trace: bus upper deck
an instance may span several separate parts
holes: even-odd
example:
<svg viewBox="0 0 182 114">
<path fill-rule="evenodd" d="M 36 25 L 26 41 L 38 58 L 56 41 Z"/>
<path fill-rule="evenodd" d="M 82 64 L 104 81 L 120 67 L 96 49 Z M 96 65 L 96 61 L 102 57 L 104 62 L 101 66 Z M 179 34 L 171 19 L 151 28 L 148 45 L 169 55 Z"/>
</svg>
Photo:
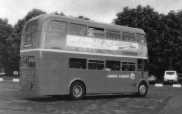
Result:
<svg viewBox="0 0 182 114">
<path fill-rule="evenodd" d="M 37 48 L 46 49 L 52 49 L 70 51 L 75 52 L 86 53 L 99 54 L 119 56 L 123 57 L 124 56 L 138 58 L 143 58 L 147 59 L 147 46 L 145 36 L 145 32 L 141 29 L 122 26 L 109 24 L 97 23 L 93 21 L 86 20 L 75 18 L 71 18 L 63 16 L 51 15 L 42 15 L 34 18 L 26 24 L 26 28 L 24 30 L 24 35 L 23 33 L 24 38 L 22 42 L 21 50 Z"/>
</svg>

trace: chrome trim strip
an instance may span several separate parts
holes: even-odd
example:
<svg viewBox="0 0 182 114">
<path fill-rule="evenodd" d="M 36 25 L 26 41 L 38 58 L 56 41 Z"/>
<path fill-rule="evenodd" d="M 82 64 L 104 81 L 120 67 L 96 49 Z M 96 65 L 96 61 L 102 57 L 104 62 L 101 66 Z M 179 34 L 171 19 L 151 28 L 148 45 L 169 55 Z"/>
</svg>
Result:
<svg viewBox="0 0 182 114">
<path fill-rule="evenodd" d="M 34 51 L 49 52 L 64 53 L 77 54 L 92 55 L 102 56 L 117 57 L 122 57 L 135 58 L 148 59 L 148 57 L 144 57 L 134 56 L 130 56 L 116 55 L 108 54 L 98 53 L 84 52 L 70 51 L 63 50 L 53 49 L 45 49 L 37 48 L 35 49 L 30 49 L 20 50 L 21 53 L 31 52 Z"/>
</svg>

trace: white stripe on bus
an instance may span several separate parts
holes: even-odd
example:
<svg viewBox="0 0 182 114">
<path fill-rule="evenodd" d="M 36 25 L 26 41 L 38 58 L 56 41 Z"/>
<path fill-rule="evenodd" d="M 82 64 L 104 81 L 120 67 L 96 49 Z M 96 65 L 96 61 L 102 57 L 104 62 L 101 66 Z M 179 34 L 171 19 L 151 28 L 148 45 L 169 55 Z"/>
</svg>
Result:
<svg viewBox="0 0 182 114">
<path fill-rule="evenodd" d="M 21 53 L 27 52 L 38 51 L 55 52 L 59 53 L 63 53 L 78 54 L 92 55 L 103 56 L 118 57 L 123 57 L 134 58 L 138 58 L 147 59 L 147 57 L 135 56 L 136 57 L 132 56 L 126 56 L 118 55 L 106 54 L 96 53 L 84 52 L 70 51 L 63 50 L 51 49 L 45 49 L 38 48 L 34 49 L 30 49 L 20 50 Z"/>
</svg>

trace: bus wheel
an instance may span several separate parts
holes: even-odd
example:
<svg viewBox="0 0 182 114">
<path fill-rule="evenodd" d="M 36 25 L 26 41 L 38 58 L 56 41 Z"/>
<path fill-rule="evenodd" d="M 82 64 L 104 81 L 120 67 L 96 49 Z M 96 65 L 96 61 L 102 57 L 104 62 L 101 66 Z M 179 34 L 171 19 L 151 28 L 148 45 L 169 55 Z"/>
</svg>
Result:
<svg viewBox="0 0 182 114">
<path fill-rule="evenodd" d="M 75 82 L 71 84 L 70 93 L 71 98 L 76 100 L 79 99 L 83 98 L 86 92 L 86 90 L 84 84 L 78 81 Z"/>
<path fill-rule="evenodd" d="M 148 87 L 146 83 L 140 83 L 138 87 L 138 95 L 143 97 L 147 95 L 148 91 Z"/>
</svg>

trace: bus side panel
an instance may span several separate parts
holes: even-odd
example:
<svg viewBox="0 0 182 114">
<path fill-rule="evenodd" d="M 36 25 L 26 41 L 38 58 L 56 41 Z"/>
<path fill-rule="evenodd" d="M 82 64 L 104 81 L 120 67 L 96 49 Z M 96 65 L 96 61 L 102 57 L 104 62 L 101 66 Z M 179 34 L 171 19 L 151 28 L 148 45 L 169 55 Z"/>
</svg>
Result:
<svg viewBox="0 0 182 114">
<path fill-rule="evenodd" d="M 124 91 L 132 92 L 136 90 L 137 80 L 134 80 L 130 79 L 130 76 L 132 72 L 113 71 L 108 71 L 104 69 L 102 70 L 98 70 L 84 69 L 70 68 L 67 65 L 69 76 L 67 77 L 69 82 L 70 81 L 76 79 L 83 81 L 86 87 L 86 91 L 88 94 L 99 93 L 117 93 L 126 92 Z M 70 54 L 69 54 L 67 61 L 69 61 L 69 58 L 83 58 L 88 59 L 105 60 L 113 60 L 113 58 L 88 55 Z M 120 61 L 121 58 L 114 59 Z M 134 72 L 136 76 L 139 75 L 135 72 Z M 126 77 L 127 76 L 129 77 Z"/>
<path fill-rule="evenodd" d="M 106 76 L 106 72 L 104 71 L 99 71 L 89 70 L 91 71 L 84 69 L 77 69 L 71 68 L 73 69 L 69 69 L 69 77 L 68 81 L 69 79 L 71 83 L 72 81 L 76 80 L 80 80 L 83 81 L 86 87 L 86 92 L 89 93 L 102 93 L 106 92 L 107 86 L 105 82 L 104 84 L 104 77 Z"/>
<path fill-rule="evenodd" d="M 101 93 L 115 93 L 130 92 L 134 92 L 136 89 L 136 80 L 133 80 L 128 77 L 129 78 L 119 78 L 118 75 L 126 75 L 130 73 L 114 72 L 115 73 L 105 71 L 89 70 L 84 70 L 86 71 L 79 69 L 69 69 L 69 76 L 70 74 L 69 80 L 76 78 L 81 80 L 85 83 L 86 87 L 86 91 L 88 94 Z M 117 77 L 114 77 L 110 78 L 109 75 L 117 75 Z"/>
<path fill-rule="evenodd" d="M 83 81 L 86 87 L 87 94 L 88 93 L 112 93 L 131 92 L 135 92 L 137 89 L 137 84 L 139 80 L 144 79 L 145 81 L 145 76 L 141 76 L 145 74 L 143 74 L 140 72 L 135 72 L 129 71 L 125 72 L 121 71 L 117 71 L 111 72 L 113 71 L 99 70 L 79 69 L 73 68 L 69 68 L 69 58 L 87 58 L 96 59 L 98 58 L 102 60 L 112 59 L 112 58 L 83 55 L 75 54 L 60 53 L 50 52 L 42 52 L 42 55 L 39 73 L 40 92 L 47 95 L 54 94 L 69 94 L 69 88 L 71 83 L 75 80 L 79 80 Z M 131 79 L 130 76 L 133 72 L 134 73 L 136 77 L 136 79 Z M 113 75 L 115 75 L 118 77 L 113 77 Z M 120 60 L 120 58 L 117 59 Z"/>
<path fill-rule="evenodd" d="M 47 95 L 64 94 L 68 94 L 68 89 L 67 74 L 67 70 L 66 65 L 67 65 L 65 56 L 61 54 L 49 52 L 40 52 L 42 53 L 41 57 L 41 61 L 39 74 L 40 74 L 39 78 L 40 88 L 40 93 L 43 94 Z"/>
</svg>

